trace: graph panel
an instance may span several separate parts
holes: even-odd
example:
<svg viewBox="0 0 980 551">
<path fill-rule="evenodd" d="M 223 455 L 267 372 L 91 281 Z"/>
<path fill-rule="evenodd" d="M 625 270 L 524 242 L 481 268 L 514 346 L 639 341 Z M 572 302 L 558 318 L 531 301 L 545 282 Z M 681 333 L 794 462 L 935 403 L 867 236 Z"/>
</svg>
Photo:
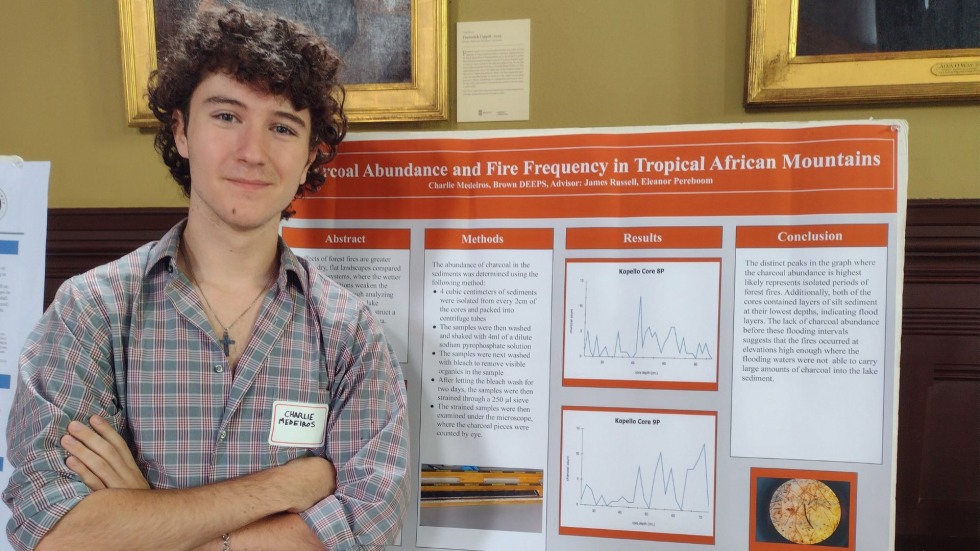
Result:
<svg viewBox="0 0 980 551">
<path fill-rule="evenodd" d="M 562 413 L 562 470 L 560 490 L 560 534 L 700 543 L 714 543 L 716 419 L 715 412 L 693 412 L 564 407 Z"/>
<path fill-rule="evenodd" d="M 566 262 L 566 297 L 564 339 L 564 383 L 573 386 L 605 386 L 655 388 L 659 387 L 715 389 L 717 384 L 717 359 L 720 289 L 720 259 L 605 260 L 577 259 Z"/>
</svg>

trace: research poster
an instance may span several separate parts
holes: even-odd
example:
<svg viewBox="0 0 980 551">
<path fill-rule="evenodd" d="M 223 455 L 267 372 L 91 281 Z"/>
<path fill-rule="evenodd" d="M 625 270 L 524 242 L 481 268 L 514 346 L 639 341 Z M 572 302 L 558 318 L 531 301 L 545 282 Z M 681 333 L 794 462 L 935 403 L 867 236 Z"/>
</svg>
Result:
<svg viewBox="0 0 980 551">
<path fill-rule="evenodd" d="M 25 162 L 16 157 L 0 156 L 0 427 L 6 427 L 17 379 L 19 354 L 30 330 L 42 314 L 47 212 L 47 197 L 50 162 Z M 11 472 L 7 456 L 6 442 L 4 438 L 0 442 L 0 488 L 5 488 Z M 0 509 L 0 527 L 5 527 L 10 517 L 10 510 L 3 505 Z M 12 549 L 5 537 L 0 539 L 0 550 Z"/>
<path fill-rule="evenodd" d="M 887 549 L 892 543 L 898 368 L 907 173 L 907 127 L 903 121 L 835 122 L 474 132 L 353 134 L 343 143 L 322 190 L 299 201 L 282 231 L 285 240 L 327 274 L 360 295 L 381 319 L 405 371 L 414 443 L 410 503 L 397 549 L 592 551 L 596 550 L 684 550 Z"/>
</svg>

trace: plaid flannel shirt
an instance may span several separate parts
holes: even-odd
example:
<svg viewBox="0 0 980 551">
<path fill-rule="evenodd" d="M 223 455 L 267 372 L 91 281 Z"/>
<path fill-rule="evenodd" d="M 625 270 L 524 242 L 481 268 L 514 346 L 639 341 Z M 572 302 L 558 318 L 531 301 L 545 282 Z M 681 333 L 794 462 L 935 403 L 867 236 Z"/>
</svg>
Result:
<svg viewBox="0 0 980 551">
<path fill-rule="evenodd" d="M 222 481 L 280 465 L 302 455 L 315 454 L 331 459 L 337 470 L 337 492 L 300 514 L 328 549 L 383 548 L 396 534 L 405 504 L 405 476 L 409 462 L 408 435 L 402 371 L 376 320 L 362 301 L 299 259 L 280 241 L 280 269 L 277 280 L 263 299 L 260 315 L 235 371 L 231 370 L 191 284 L 174 262 L 183 222 L 158 241 L 66 282 L 28 339 L 20 359 L 20 375 L 7 429 L 8 455 L 15 468 L 2 498 L 13 511 L 7 534 L 16 549 L 32 549 L 63 515 L 91 492 L 64 464 L 65 453 L 59 442 L 72 419 L 87 422 L 94 413 L 105 417 L 128 442 L 137 462 L 152 488 L 186 488 Z M 330 405 L 324 447 L 280 447 L 269 444 L 273 403 L 280 400 Z"/>
</svg>

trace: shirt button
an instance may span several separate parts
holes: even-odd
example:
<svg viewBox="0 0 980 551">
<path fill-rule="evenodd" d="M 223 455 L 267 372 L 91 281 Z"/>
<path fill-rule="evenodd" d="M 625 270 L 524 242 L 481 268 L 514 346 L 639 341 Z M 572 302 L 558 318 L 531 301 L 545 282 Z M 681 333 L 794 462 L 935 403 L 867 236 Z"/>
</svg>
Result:
<svg viewBox="0 0 980 551">
<path fill-rule="evenodd" d="M 226 438 L 226 432 L 225 430 L 221 430 L 219 434 L 219 441 L 224 441 Z"/>
<path fill-rule="evenodd" d="M 216 373 L 221 373 L 225 370 L 224 369 L 222 365 L 214 365 L 213 367 L 213 371 Z"/>
</svg>

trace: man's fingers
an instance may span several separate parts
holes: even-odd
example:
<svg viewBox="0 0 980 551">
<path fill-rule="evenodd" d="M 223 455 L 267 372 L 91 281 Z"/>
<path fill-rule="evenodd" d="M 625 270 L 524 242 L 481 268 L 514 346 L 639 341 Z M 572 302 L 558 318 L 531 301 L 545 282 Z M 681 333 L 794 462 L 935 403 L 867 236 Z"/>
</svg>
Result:
<svg viewBox="0 0 980 551">
<path fill-rule="evenodd" d="M 126 441 L 105 419 L 94 414 L 89 420 L 95 430 L 112 448 L 115 453 L 112 466 L 122 480 L 123 487 L 136 489 L 149 490 L 150 486 L 136 462 L 135 458 Z"/>
<path fill-rule="evenodd" d="M 124 439 L 102 417 L 94 416 L 90 419 L 95 430 L 80 422 L 72 421 L 68 426 L 69 433 L 63 440 L 64 447 L 80 461 L 109 488 L 150 489 L 149 485 L 139 468 Z"/>
<path fill-rule="evenodd" d="M 136 468 L 136 463 L 125 440 L 117 433 L 109 423 L 99 416 L 92 416 L 90 420 L 93 429 L 108 443 L 112 446 L 121 458 L 132 468 Z"/>
<path fill-rule="evenodd" d="M 100 481 L 102 487 L 115 487 L 114 485 L 120 483 L 116 471 L 104 459 L 91 449 L 82 441 L 76 438 L 71 434 L 67 434 L 61 440 L 62 445 L 72 457 L 74 463 L 80 464 L 85 470 Z M 89 488 L 94 488 L 91 480 L 86 480 L 83 476 L 83 480 Z M 73 471 L 81 475 L 79 471 L 72 467 Z"/>
<path fill-rule="evenodd" d="M 102 436 L 81 422 L 73 421 L 68 424 L 68 430 L 69 434 L 85 445 L 90 450 L 101 457 L 106 461 L 111 463 L 114 459 L 120 455 L 115 447 Z"/>
<path fill-rule="evenodd" d="M 68 425 L 69 433 L 62 440 L 63 446 L 84 465 L 91 472 L 101 480 L 106 487 L 113 488 L 131 487 L 132 481 L 127 478 L 128 469 L 122 454 L 99 434 L 80 422 L 73 421 Z M 130 455 L 127 448 L 125 454 Z"/>
<path fill-rule="evenodd" d="M 66 466 L 80 477 L 86 486 L 93 491 L 97 491 L 106 488 L 105 484 L 80 461 L 74 456 L 69 456 L 66 460 Z"/>
</svg>

